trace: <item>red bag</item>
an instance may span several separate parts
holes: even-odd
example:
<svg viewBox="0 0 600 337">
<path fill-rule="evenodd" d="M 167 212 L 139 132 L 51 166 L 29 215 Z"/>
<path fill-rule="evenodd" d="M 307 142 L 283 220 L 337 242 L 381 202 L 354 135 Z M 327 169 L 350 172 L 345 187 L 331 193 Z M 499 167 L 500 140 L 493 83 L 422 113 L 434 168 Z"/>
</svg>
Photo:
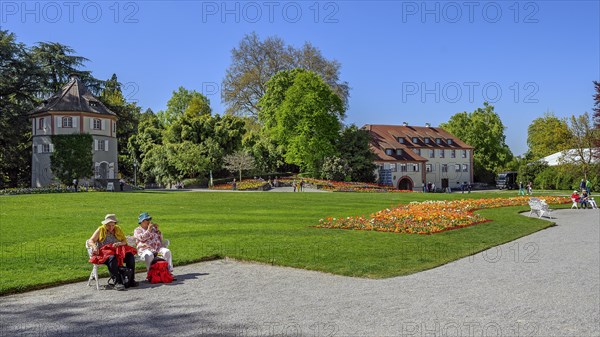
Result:
<svg viewBox="0 0 600 337">
<path fill-rule="evenodd" d="M 173 281 L 173 277 L 168 270 L 168 263 L 165 261 L 157 261 L 151 265 L 150 269 L 148 272 L 147 279 L 151 284 L 160 283 L 170 283 Z"/>
</svg>

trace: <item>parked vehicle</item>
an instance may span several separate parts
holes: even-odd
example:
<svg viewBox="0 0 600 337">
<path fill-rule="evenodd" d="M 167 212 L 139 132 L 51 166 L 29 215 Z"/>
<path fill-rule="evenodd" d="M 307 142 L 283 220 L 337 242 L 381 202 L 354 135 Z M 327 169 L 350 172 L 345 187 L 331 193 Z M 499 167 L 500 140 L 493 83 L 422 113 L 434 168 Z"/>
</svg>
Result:
<svg viewBox="0 0 600 337">
<path fill-rule="evenodd" d="M 496 187 L 499 189 L 517 189 L 519 188 L 517 180 L 517 172 L 511 171 L 509 172 L 503 172 L 499 174 L 498 175 L 496 181 Z"/>
</svg>

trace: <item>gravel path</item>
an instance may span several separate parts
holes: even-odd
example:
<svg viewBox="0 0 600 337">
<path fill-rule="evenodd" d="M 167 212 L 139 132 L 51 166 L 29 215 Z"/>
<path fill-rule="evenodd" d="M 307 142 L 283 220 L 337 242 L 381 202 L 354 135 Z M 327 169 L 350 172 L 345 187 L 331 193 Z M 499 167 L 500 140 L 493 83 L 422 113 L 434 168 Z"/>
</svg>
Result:
<svg viewBox="0 0 600 337">
<path fill-rule="evenodd" d="M 431 270 L 407 276 L 380 280 L 358 279 L 296 269 L 225 260 L 195 264 L 176 268 L 177 281 L 168 285 L 151 285 L 144 282 L 141 287 L 122 292 L 95 289 L 79 283 L 0 298 L 0 336 L 319 336 L 600 336 L 600 212 L 596 210 L 559 210 L 552 213 L 558 225 L 512 242 Z"/>
</svg>

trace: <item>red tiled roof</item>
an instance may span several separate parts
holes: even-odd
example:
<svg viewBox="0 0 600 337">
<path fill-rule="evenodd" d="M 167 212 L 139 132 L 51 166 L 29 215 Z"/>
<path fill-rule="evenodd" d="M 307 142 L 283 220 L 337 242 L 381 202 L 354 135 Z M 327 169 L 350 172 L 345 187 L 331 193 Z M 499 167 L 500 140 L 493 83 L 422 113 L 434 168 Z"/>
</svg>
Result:
<svg viewBox="0 0 600 337">
<path fill-rule="evenodd" d="M 432 149 L 466 150 L 474 148 L 443 129 L 438 127 L 401 126 L 397 125 L 372 125 L 368 124 L 362 127 L 369 132 L 371 136 L 371 148 L 381 161 L 428 161 L 428 160 L 412 151 L 416 148 L 423 150 Z M 384 149 L 394 149 L 393 155 L 387 155 Z M 396 149 L 402 149 L 402 155 L 396 155 Z M 405 139 L 403 144 L 398 141 L 399 136 Z M 416 143 L 412 142 L 414 137 L 419 138 Z M 428 144 L 423 140 L 428 137 L 430 140 Z M 448 139 L 452 139 L 452 144 L 448 144 Z M 441 140 L 440 144 L 436 143 L 437 138 Z"/>
</svg>

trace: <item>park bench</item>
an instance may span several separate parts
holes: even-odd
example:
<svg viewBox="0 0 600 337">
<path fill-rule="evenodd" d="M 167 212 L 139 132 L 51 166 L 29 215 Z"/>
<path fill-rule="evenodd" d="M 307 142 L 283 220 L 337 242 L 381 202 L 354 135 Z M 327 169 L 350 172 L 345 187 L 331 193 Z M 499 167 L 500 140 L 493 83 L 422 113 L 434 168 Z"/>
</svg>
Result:
<svg viewBox="0 0 600 337">
<path fill-rule="evenodd" d="M 529 202 L 528 202 L 531 209 L 530 213 L 529 217 L 530 216 L 534 213 L 538 214 L 539 219 L 540 218 L 545 215 L 548 217 L 550 217 L 549 213 L 551 212 L 548 205 L 545 201 L 538 198 L 530 198 Z"/>
</svg>

